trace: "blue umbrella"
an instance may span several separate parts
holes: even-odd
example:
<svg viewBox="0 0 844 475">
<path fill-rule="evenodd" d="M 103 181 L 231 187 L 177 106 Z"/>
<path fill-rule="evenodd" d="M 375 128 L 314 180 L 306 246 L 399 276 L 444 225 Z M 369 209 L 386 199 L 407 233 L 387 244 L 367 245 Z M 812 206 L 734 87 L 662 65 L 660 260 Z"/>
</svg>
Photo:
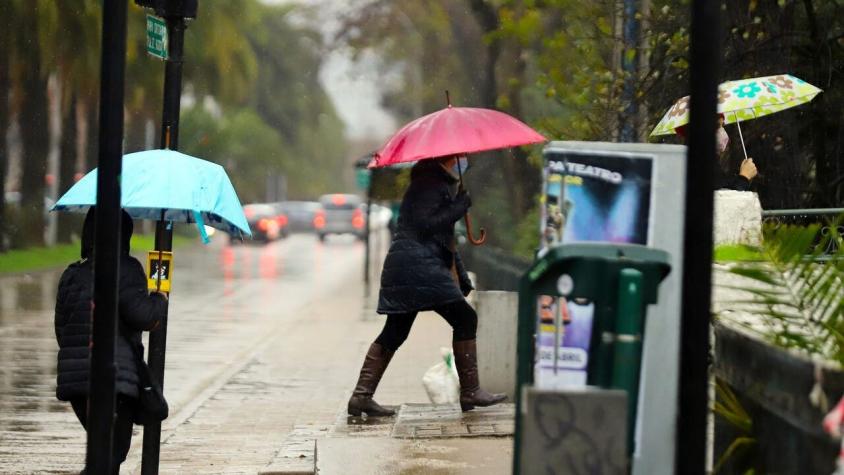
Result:
<svg viewBox="0 0 844 475">
<path fill-rule="evenodd" d="M 236 193 L 224 169 L 220 165 L 167 149 L 145 151 L 123 155 L 121 184 L 122 188 L 121 205 L 133 218 L 192 223 L 196 222 L 206 243 L 203 224 L 225 231 L 234 236 L 252 235 Z M 96 203 L 97 173 L 96 169 L 87 174 L 60 198 L 51 210 L 58 211 L 86 212 L 88 208 Z"/>
</svg>

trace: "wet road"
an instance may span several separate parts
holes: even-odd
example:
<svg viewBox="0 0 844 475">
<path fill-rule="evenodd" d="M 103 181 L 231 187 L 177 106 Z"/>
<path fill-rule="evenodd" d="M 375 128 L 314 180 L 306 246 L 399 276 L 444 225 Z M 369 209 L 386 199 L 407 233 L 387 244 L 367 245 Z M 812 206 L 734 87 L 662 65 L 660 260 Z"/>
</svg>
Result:
<svg viewBox="0 0 844 475">
<path fill-rule="evenodd" d="M 340 285 L 345 281 L 360 281 L 362 272 L 363 245 L 351 239 L 336 238 L 320 245 L 311 235 L 294 235 L 287 239 L 264 246 L 248 245 L 227 246 L 225 238 L 214 240 L 208 247 L 194 246 L 179 250 L 175 254 L 169 330 L 165 392 L 171 407 L 171 417 L 164 425 L 179 423 L 178 417 L 194 398 L 266 340 L 270 330 L 291 319 L 306 305 L 319 305 L 321 288 Z M 35 274 L 0 278 L 0 438 L 0 473 L 72 473 L 83 465 L 85 437 L 69 406 L 55 399 L 55 360 L 57 348 L 52 323 L 55 292 L 61 270 Z"/>
</svg>

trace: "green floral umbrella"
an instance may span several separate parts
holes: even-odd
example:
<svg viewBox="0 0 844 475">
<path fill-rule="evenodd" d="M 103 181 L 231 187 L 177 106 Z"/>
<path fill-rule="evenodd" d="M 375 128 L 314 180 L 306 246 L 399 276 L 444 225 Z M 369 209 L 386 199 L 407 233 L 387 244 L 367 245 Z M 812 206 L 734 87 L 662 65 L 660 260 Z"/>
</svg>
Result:
<svg viewBox="0 0 844 475">
<path fill-rule="evenodd" d="M 777 112 L 809 102 L 822 90 L 796 77 L 785 74 L 723 82 L 718 89 L 718 112 L 723 114 L 727 124 L 750 120 Z M 651 136 L 674 134 L 677 128 L 689 123 L 689 111 L 690 97 L 686 96 L 678 100 L 668 111 L 652 132 Z M 739 132 L 744 146 L 740 125 Z"/>
</svg>

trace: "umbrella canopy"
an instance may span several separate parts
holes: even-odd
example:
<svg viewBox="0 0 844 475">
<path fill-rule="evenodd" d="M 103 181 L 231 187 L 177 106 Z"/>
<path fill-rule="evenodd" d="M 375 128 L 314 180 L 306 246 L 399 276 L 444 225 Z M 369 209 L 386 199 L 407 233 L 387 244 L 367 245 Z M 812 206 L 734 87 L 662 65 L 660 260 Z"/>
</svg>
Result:
<svg viewBox="0 0 844 475">
<path fill-rule="evenodd" d="M 718 112 L 723 114 L 727 124 L 754 119 L 809 102 L 822 90 L 796 77 L 785 74 L 724 82 L 718 87 Z M 688 123 L 690 98 L 687 96 L 680 99 L 672 106 L 650 134 L 652 136 L 674 134 L 677 128 Z"/>
<path fill-rule="evenodd" d="M 151 150 L 123 155 L 121 183 L 122 187 L 121 205 L 133 218 L 159 220 L 169 221 L 205 224 L 237 236 L 243 234 L 251 236 L 251 232 L 236 193 L 224 169 L 219 165 L 171 150 Z M 96 169 L 87 174 L 60 198 L 51 210 L 58 211 L 84 212 L 96 203 L 97 173 Z"/>
<path fill-rule="evenodd" d="M 547 141 L 544 137 L 522 122 L 504 113 L 490 109 L 455 107 L 450 106 L 410 122 L 397 132 L 375 155 L 369 166 L 370 168 L 381 167 L 431 158 L 472 153 L 537 143 Z"/>
</svg>

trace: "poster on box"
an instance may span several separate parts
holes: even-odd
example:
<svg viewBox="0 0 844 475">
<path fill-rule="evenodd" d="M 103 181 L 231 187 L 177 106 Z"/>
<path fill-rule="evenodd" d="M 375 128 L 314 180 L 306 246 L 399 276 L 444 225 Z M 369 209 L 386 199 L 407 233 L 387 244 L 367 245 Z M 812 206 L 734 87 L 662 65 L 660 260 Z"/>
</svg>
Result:
<svg viewBox="0 0 844 475">
<path fill-rule="evenodd" d="M 594 242 L 632 243 L 646 245 L 650 243 L 653 157 L 648 155 L 580 150 L 568 151 L 550 149 L 545 152 L 543 207 L 541 211 L 541 251 L 563 243 Z M 578 300 L 569 302 L 563 297 L 539 296 L 537 303 L 538 314 L 537 359 L 535 370 L 535 381 L 540 388 L 551 388 L 581 386 L 586 384 L 594 307 L 592 303 Z"/>
</svg>

